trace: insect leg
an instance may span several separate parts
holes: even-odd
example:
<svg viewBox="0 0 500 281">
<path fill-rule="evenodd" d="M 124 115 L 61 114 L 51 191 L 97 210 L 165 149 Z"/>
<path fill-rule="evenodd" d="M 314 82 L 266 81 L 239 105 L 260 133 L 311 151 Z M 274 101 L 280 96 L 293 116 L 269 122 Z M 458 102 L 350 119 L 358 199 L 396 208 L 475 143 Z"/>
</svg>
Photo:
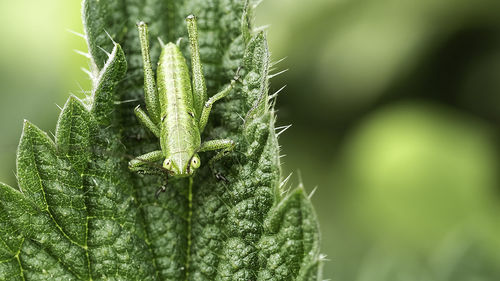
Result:
<svg viewBox="0 0 500 281">
<path fill-rule="evenodd" d="M 234 149 L 235 145 L 235 141 L 228 139 L 220 139 L 218 140 L 212 140 L 202 143 L 198 151 L 200 152 L 217 150 L 222 149 L 214 157 L 209 160 L 209 166 L 212 171 L 217 179 L 227 181 L 227 179 L 221 174 L 215 171 L 213 164 L 220 159 L 225 156 Z"/>
<path fill-rule="evenodd" d="M 158 199 L 160 194 L 161 194 L 161 193 L 166 191 L 166 185 L 164 185 L 158 189 L 155 193 L 155 198 Z"/>
<path fill-rule="evenodd" d="M 141 108 L 139 104 L 134 110 L 135 116 L 137 116 L 137 117 L 144 127 L 148 128 L 157 138 L 160 138 L 160 129 L 149 117 Z"/>
<path fill-rule="evenodd" d="M 204 129 L 207 123 L 213 104 L 218 100 L 228 95 L 233 88 L 239 78 L 239 73 L 238 75 L 238 70 L 237 73 L 228 86 L 227 86 L 222 90 L 218 93 L 211 97 L 209 99 L 205 104 L 203 108 L 199 122 L 199 128 L 200 134 Z"/>
<path fill-rule="evenodd" d="M 192 72 L 193 97 L 195 112 L 196 110 L 196 116 L 199 122 L 203 107 L 203 106 L 207 99 L 207 91 L 202 69 L 202 65 L 200 59 L 198 37 L 197 24 L 195 16 L 191 15 L 186 18 L 190 45 Z"/>
<path fill-rule="evenodd" d="M 144 76 L 144 83 L 145 101 L 147 110 L 154 124 L 160 124 L 160 105 L 153 71 L 149 51 L 149 42 L 147 24 L 141 21 L 137 25 L 139 31 L 139 35 L 141 46 L 141 50 L 143 62 Z"/>
<path fill-rule="evenodd" d="M 142 172 L 146 172 L 147 174 L 148 170 L 144 166 L 163 159 L 164 158 L 163 153 L 160 149 L 156 151 L 150 152 L 137 157 L 129 161 L 129 169 L 133 171 Z M 148 169 L 150 170 L 155 170 L 153 169 Z"/>
</svg>

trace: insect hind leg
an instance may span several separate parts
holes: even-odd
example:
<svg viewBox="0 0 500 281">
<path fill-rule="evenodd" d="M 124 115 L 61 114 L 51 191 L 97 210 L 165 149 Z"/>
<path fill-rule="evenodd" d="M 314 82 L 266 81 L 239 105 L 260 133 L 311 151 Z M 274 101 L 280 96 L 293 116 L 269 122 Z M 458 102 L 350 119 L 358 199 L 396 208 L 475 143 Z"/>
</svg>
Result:
<svg viewBox="0 0 500 281">
<path fill-rule="evenodd" d="M 149 49 L 149 42 L 147 24 L 141 21 L 137 25 L 141 47 L 142 58 L 143 60 L 144 82 L 144 90 L 146 107 L 150 117 L 154 124 L 160 124 L 160 105 L 158 93 L 155 81 L 155 77 L 153 72 Z"/>
<path fill-rule="evenodd" d="M 193 101 L 197 119 L 199 121 L 201 117 L 204 104 L 207 99 L 207 92 L 205 80 L 203 73 L 199 50 L 198 33 L 196 17 L 193 15 L 189 15 L 186 19 L 187 27 L 188 31 L 188 35 L 190 46 L 191 58 L 193 94 Z"/>
</svg>

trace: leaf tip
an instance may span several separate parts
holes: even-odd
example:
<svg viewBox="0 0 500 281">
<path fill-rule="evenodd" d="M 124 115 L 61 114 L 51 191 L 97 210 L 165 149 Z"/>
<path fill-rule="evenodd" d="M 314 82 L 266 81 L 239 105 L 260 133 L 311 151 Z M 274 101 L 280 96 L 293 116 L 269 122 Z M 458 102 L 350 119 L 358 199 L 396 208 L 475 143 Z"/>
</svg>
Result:
<svg viewBox="0 0 500 281">
<path fill-rule="evenodd" d="M 26 119 L 24 119 L 23 122 L 23 127 L 22 131 L 23 133 L 29 131 L 31 128 L 36 127 L 35 125 L 28 120 Z"/>
<path fill-rule="evenodd" d="M 63 108 L 67 107 L 68 106 L 78 105 L 82 105 L 82 101 L 76 96 L 74 94 L 70 94 Z"/>
</svg>

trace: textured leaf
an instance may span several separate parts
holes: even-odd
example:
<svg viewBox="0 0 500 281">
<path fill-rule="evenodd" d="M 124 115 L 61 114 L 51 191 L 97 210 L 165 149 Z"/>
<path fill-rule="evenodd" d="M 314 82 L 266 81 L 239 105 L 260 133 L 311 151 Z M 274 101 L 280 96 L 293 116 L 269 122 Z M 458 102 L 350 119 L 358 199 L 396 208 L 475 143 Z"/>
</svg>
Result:
<svg viewBox="0 0 500 281">
<path fill-rule="evenodd" d="M 26 121 L 18 150 L 17 165 L 19 189 L 0 184 L 0 280 L 15 280 L 320 280 L 319 232 L 313 208 L 302 187 L 287 194 L 280 187 L 281 173 L 273 103 L 268 96 L 270 59 L 265 34 L 252 32 L 251 24 L 252 2 L 232 0 L 203 0 L 175 1 L 149 0 L 84 0 L 83 17 L 91 61 L 92 94 L 86 102 L 70 96 L 60 115 L 54 140 L 34 125 Z M 133 107 L 143 103 L 142 62 L 135 23 L 142 19 L 150 24 L 150 37 L 171 41 L 186 35 L 185 16 L 195 14 L 199 21 L 200 51 L 209 94 L 213 94 L 226 85 L 241 65 L 241 81 L 229 96 L 215 104 L 203 139 L 232 138 L 237 144 L 235 151 L 216 164 L 229 182 L 217 181 L 205 164 L 192 180 L 169 181 L 167 191 L 156 200 L 153 193 L 166 182 L 164 177 L 138 175 L 129 171 L 126 165 L 131 157 L 158 149 L 158 141 L 141 127 L 134 116 Z M 158 40 L 151 40 L 152 60 L 156 61 L 160 51 Z M 186 44 L 181 44 L 185 57 L 190 55 Z M 207 163 L 212 154 L 202 155 L 202 163 Z"/>
<path fill-rule="evenodd" d="M 138 207 L 132 195 L 133 190 L 126 165 L 122 160 L 124 149 L 120 141 L 120 127 L 105 126 L 113 123 L 113 90 L 124 75 L 126 68 L 124 56 L 119 45 L 115 45 L 107 63 L 97 77 L 91 105 L 86 106 L 75 97 L 71 97 L 63 108 L 58 123 L 55 143 L 43 132 L 26 120 L 18 151 L 17 163 L 20 192 L 6 186 L 1 186 L 1 200 L 0 205 L 3 210 L 2 224 L 8 225 L 2 235 L 11 258 L 9 263 L 0 263 L 0 275 L 16 276 L 30 280 L 86 280 L 91 278 L 95 280 L 112 278 L 123 279 L 152 279 L 156 274 L 150 262 L 151 255 L 144 236 L 144 232 L 138 221 Z M 13 260 L 18 262 L 17 273 L 12 266 Z M 13 240 L 8 237 L 21 237 Z"/>
<path fill-rule="evenodd" d="M 259 244 L 259 248 L 262 261 L 265 265 L 259 274 L 259 278 L 265 280 L 286 280 L 292 277 L 297 277 L 297 280 L 317 280 L 317 273 L 319 249 L 318 241 L 319 241 L 318 227 L 314 211 L 302 188 L 298 188 L 292 192 L 281 202 L 270 211 L 269 215 L 264 222 L 264 234 Z"/>
</svg>

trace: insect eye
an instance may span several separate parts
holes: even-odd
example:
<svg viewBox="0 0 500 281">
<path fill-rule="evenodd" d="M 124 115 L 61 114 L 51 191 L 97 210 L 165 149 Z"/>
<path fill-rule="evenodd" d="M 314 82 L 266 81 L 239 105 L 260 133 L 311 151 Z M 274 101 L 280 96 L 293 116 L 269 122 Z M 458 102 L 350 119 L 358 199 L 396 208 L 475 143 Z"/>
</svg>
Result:
<svg viewBox="0 0 500 281">
<path fill-rule="evenodd" d="M 164 162 L 164 165 L 163 165 L 165 169 L 170 170 L 172 167 L 172 161 L 170 159 L 166 159 Z"/>
<path fill-rule="evenodd" d="M 194 156 L 192 160 L 191 161 L 191 166 L 194 168 L 199 168 L 201 163 L 201 162 L 198 156 Z"/>
</svg>

